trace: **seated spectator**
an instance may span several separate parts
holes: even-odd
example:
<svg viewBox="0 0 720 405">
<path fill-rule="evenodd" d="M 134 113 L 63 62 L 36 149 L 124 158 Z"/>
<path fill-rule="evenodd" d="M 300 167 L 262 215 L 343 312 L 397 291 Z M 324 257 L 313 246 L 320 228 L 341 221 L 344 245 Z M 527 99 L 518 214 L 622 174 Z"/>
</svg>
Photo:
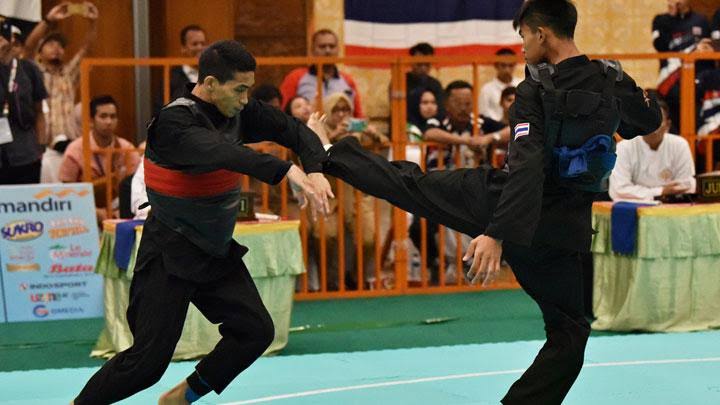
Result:
<svg viewBox="0 0 720 405">
<path fill-rule="evenodd" d="M 42 150 L 47 143 L 44 115 L 42 109 L 42 103 L 48 96 L 42 80 L 42 75 L 35 64 L 27 60 L 14 58 L 11 45 L 12 37 L 12 29 L 10 24 L 5 21 L 0 21 L 0 77 L 4 78 L 3 84 L 0 88 L 0 100 L 4 100 L 0 106 L 3 110 L 7 110 L 2 119 L 6 123 L 0 129 L 0 185 L 15 184 L 34 184 L 40 181 Z M 15 70 L 15 84 L 17 90 L 7 95 L 7 82 Z"/>
<path fill-rule="evenodd" d="M 286 104 L 284 110 L 285 113 L 298 119 L 302 122 L 306 124 L 313 110 L 312 106 L 307 99 L 301 96 L 296 96 L 292 98 Z"/>
<path fill-rule="evenodd" d="M 250 97 L 266 103 L 278 109 L 280 109 L 282 98 L 282 96 L 278 88 L 271 84 L 260 84 L 254 88 Z"/>
<path fill-rule="evenodd" d="M 67 38 L 61 33 L 53 30 L 58 23 L 73 17 L 68 8 L 69 2 L 63 2 L 50 10 L 42 21 L 38 23 L 27 38 L 25 50 L 29 58 L 35 58 L 42 73 L 49 96 L 46 106 L 47 126 L 50 144 L 43 156 L 41 179 L 42 183 L 52 183 L 60 181 L 57 176 L 64 152 L 69 143 L 80 136 L 80 129 L 73 118 L 75 99 L 79 84 L 80 63 L 96 37 L 99 14 L 96 6 L 89 2 L 85 2 L 85 12 L 81 15 L 90 23 L 83 42 L 69 60 L 66 59 Z"/>
<path fill-rule="evenodd" d="M 500 99 L 500 105 L 502 109 L 502 117 L 499 121 L 506 125 L 509 125 L 509 110 L 515 100 L 517 91 L 515 86 L 509 86 L 504 89 L 501 94 Z"/>
<path fill-rule="evenodd" d="M 696 188 L 695 171 L 690 148 L 686 140 L 681 137 L 667 132 L 670 127 L 668 106 L 663 100 L 658 102 L 662 110 L 663 122 L 659 129 L 651 134 L 619 142 L 617 146 L 617 160 L 610 178 L 609 194 L 613 200 L 652 200 L 657 197 L 687 193 L 694 193 Z"/>
<path fill-rule="evenodd" d="M 710 35 L 709 23 L 703 15 L 692 11 L 689 0 L 668 0 L 668 12 L 654 17 L 652 24 L 653 47 L 659 52 L 689 52 L 694 50 L 699 40 Z M 671 125 L 670 131 L 678 134 L 680 122 L 680 76 L 682 63 L 680 59 L 673 58 L 660 61 L 660 70 L 658 82 L 658 92 L 665 100 L 669 106 Z M 698 65 L 702 68 L 703 64 Z"/>
<path fill-rule="evenodd" d="M 697 151 L 698 155 L 704 159 L 698 159 L 698 167 L 704 167 L 703 161 L 710 158 L 705 156 L 705 142 L 708 142 L 705 136 L 710 135 L 720 134 L 720 68 L 715 60 L 716 64 L 713 69 L 706 70 L 696 75 L 696 102 L 698 114 L 697 119 L 697 128 L 698 140 Z M 720 51 L 720 42 L 707 39 L 703 39 L 698 45 L 698 51 L 703 52 L 715 52 Z M 720 168 L 720 141 L 714 140 L 714 166 Z"/>
<path fill-rule="evenodd" d="M 348 136 L 355 136 L 363 145 L 378 143 L 383 143 L 388 142 L 388 137 L 380 133 L 373 125 L 368 124 L 366 120 L 353 119 L 353 109 L 350 98 L 342 93 L 336 93 L 326 98 L 323 103 L 324 111 L 327 117 L 326 124 L 329 140 L 334 143 Z"/>
<path fill-rule="evenodd" d="M 511 86 L 515 87 L 522 81 L 518 78 L 514 77 L 514 71 L 516 66 L 516 62 L 497 62 L 493 64 L 496 71 L 496 77 L 491 81 L 486 83 L 481 87 L 478 104 L 480 114 L 484 115 L 496 121 L 501 121 L 503 117 L 503 110 L 500 104 L 501 94 L 504 89 Z M 501 48 L 494 54 L 500 56 L 516 56 L 516 52 L 509 48 Z"/>
<path fill-rule="evenodd" d="M 444 116 L 444 95 L 441 83 L 435 78 L 429 75 L 431 67 L 431 63 L 415 63 L 411 65 L 411 70 L 406 73 L 406 96 L 408 101 L 412 92 L 419 90 L 427 89 L 433 93 L 436 103 L 439 108 L 439 114 Z M 415 45 L 409 49 L 410 56 L 430 56 L 434 55 L 434 49 L 429 43 L 423 42 Z M 411 110 L 410 103 L 407 103 L 407 112 L 409 116 Z"/>
<path fill-rule="evenodd" d="M 482 115 L 478 121 L 480 132 L 479 136 L 473 136 L 472 111 L 472 101 L 473 89 L 471 84 L 465 81 L 458 80 L 451 83 L 445 88 L 446 114 L 444 119 L 431 119 L 427 121 L 427 127 L 423 134 L 423 140 L 433 142 L 450 145 L 442 149 L 435 147 L 428 148 L 426 163 L 426 167 L 429 171 L 438 167 L 441 152 L 443 154 L 444 168 L 451 168 L 455 166 L 452 156 L 454 151 L 463 154 L 466 158 L 466 164 L 474 164 L 478 158 L 480 162 L 487 162 L 487 148 L 494 143 L 508 142 L 510 134 L 509 127 L 497 121 Z M 471 153 L 476 151 L 477 155 Z"/>
<path fill-rule="evenodd" d="M 108 154 L 101 152 L 93 153 L 91 159 L 91 179 L 95 180 L 109 176 L 108 167 L 112 173 L 112 180 L 108 183 L 103 183 L 94 187 L 98 221 L 106 219 L 106 197 L 105 190 L 108 186 L 112 188 L 112 194 L 115 205 L 117 198 L 118 184 L 120 180 L 135 172 L 140 162 L 140 157 L 133 144 L 115 134 L 118 122 L 116 101 L 109 95 L 95 97 L 90 104 L 91 123 L 90 142 L 91 149 L 102 149 L 106 148 L 121 149 L 132 149 L 131 152 L 114 151 L 110 154 L 111 158 L 110 162 L 106 161 Z M 62 182 L 83 182 L 83 138 L 78 138 L 68 145 L 60 167 L 59 178 Z"/>
<path fill-rule="evenodd" d="M 280 87 L 283 101 L 282 109 L 284 109 L 288 101 L 296 95 L 301 95 L 313 104 L 317 97 L 317 79 L 316 64 L 308 67 L 297 68 L 291 71 L 284 79 Z M 351 101 L 355 117 L 364 117 L 360 101 L 360 97 L 355 80 L 348 74 L 340 71 L 335 64 L 323 65 L 323 78 L 324 82 L 323 93 L 324 98 L 337 93 L 345 94 Z M 338 37 L 332 30 L 323 29 L 314 33 L 312 37 L 312 56 L 337 57 L 339 52 Z"/>
<path fill-rule="evenodd" d="M 204 29 L 197 25 L 188 25 L 183 28 L 180 33 L 181 49 L 182 56 L 197 59 L 207 45 L 206 35 Z M 171 100 L 180 97 L 185 93 L 185 84 L 197 82 L 198 74 L 197 65 L 183 65 L 181 66 L 174 66 L 171 70 L 171 80 L 170 84 L 171 94 Z"/>
<path fill-rule="evenodd" d="M 408 110 L 407 116 L 408 124 L 407 122 L 408 142 L 421 142 L 423 139 L 423 134 L 428 126 L 428 121 L 431 119 L 437 120 L 440 114 L 438 100 L 433 91 L 428 88 L 417 88 L 409 93 L 407 102 Z"/>
</svg>

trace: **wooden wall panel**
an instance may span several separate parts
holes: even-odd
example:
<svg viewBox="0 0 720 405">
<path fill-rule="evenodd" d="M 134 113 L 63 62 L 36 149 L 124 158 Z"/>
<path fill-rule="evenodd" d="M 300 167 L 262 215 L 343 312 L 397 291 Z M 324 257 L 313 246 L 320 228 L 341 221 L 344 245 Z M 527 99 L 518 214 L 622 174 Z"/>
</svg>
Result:
<svg viewBox="0 0 720 405">
<path fill-rule="evenodd" d="M 98 23 L 98 34 L 94 44 L 89 48 L 88 57 L 133 57 L 133 23 L 132 0 L 94 0 L 100 15 Z M 134 74 L 131 68 L 96 68 L 91 75 L 91 95 L 110 94 L 119 102 L 119 120 L 118 135 L 134 142 L 136 138 L 135 129 L 134 86 L 127 84 L 134 83 Z M 73 16 L 58 23 L 57 30 L 63 33 L 68 39 L 68 46 L 66 50 L 66 60 L 72 57 L 84 40 L 88 26 L 88 21 L 81 17 Z M 59 0 L 43 0 L 42 7 L 44 14 L 61 1 Z M 76 98 L 79 102 L 79 91 Z"/>
<path fill-rule="evenodd" d="M 235 22 L 235 38 L 242 43 L 256 56 L 293 56 L 306 55 L 307 48 L 306 41 L 306 35 L 308 20 L 308 3 L 312 0 L 276 0 L 271 2 L 259 1 L 244 2 L 236 7 Z M 271 83 L 278 87 L 283 78 L 293 67 L 260 67 L 256 74 L 256 83 Z"/>
</svg>

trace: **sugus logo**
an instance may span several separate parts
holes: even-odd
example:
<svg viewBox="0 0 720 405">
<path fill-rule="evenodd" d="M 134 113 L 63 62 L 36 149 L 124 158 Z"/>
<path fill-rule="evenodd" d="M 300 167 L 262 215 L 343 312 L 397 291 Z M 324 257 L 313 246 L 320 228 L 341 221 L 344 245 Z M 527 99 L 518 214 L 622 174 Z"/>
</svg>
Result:
<svg viewBox="0 0 720 405">
<path fill-rule="evenodd" d="M 11 241 L 26 241 L 35 239 L 39 237 L 43 234 L 44 226 L 42 222 L 25 220 L 21 220 L 8 223 L 2 227 L 1 232 L 3 239 Z"/>
</svg>

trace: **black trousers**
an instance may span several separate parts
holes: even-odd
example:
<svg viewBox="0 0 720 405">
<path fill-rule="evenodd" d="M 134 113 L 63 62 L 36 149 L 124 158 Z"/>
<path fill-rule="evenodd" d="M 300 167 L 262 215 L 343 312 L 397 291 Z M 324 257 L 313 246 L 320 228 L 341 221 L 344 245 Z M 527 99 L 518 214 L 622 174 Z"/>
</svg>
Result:
<svg viewBox="0 0 720 405">
<path fill-rule="evenodd" d="M 196 370 L 201 378 L 217 393 L 221 393 L 234 378 L 253 363 L 270 345 L 274 337 L 274 327 L 270 316 L 262 302 L 251 277 L 242 260 L 243 251 L 234 243 L 227 258 L 220 260 L 215 259 L 217 266 L 229 266 L 225 276 L 204 283 L 186 280 L 170 273 L 160 249 L 144 233 L 138 254 L 137 265 L 130 288 L 130 302 L 127 314 L 128 323 L 134 338 L 133 346 L 120 353 L 107 362 L 88 382 L 75 401 L 75 405 L 92 404 L 109 404 L 119 401 L 153 385 L 160 379 L 168 365 L 181 334 L 189 303 L 193 303 L 209 321 L 219 325 L 221 340 L 212 351 L 197 364 Z"/>
<path fill-rule="evenodd" d="M 27 165 L 17 166 L 9 166 L 8 161 L 3 161 L 3 165 L 0 169 L 0 185 L 36 184 L 40 183 L 41 165 L 41 160 Z"/>
<path fill-rule="evenodd" d="M 522 287 L 538 305 L 543 315 L 547 340 L 532 364 L 501 401 L 505 404 L 560 404 L 576 379 L 583 364 L 585 346 L 590 333 L 589 325 L 583 316 L 583 292 L 581 259 L 578 252 L 546 246 L 525 247 L 505 241 L 504 255 Z M 491 217 L 504 181 L 504 173 L 484 168 L 424 172 L 415 163 L 400 161 L 390 162 L 363 149 L 354 138 L 348 137 L 334 145 L 329 152 L 330 157 L 324 168 L 325 172 L 341 179 L 364 192 L 386 200 L 400 208 L 474 237 L 483 233 Z"/>
</svg>

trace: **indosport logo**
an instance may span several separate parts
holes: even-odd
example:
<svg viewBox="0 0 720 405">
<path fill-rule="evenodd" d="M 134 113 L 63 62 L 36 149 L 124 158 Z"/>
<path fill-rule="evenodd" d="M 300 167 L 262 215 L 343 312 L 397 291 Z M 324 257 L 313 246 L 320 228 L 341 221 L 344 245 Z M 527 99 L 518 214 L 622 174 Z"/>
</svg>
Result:
<svg viewBox="0 0 720 405">
<path fill-rule="evenodd" d="M 0 233 L 3 239 L 14 242 L 21 242 L 33 240 L 38 238 L 43 234 L 45 226 L 42 222 L 30 220 L 16 220 L 6 224 L 0 229 Z"/>
</svg>

